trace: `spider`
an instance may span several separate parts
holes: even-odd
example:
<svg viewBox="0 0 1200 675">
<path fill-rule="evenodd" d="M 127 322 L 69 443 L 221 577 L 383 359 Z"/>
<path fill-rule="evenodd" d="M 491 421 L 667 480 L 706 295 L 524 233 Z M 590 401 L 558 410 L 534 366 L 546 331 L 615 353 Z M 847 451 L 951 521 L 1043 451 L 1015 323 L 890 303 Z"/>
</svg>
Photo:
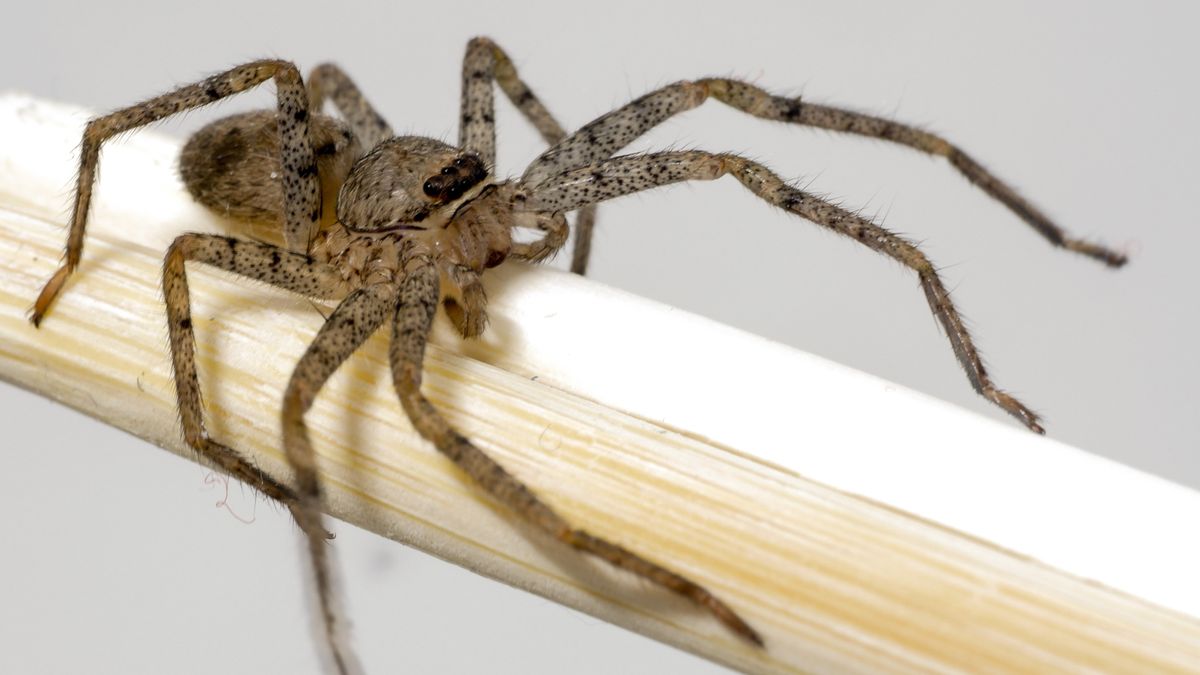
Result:
<svg viewBox="0 0 1200 675">
<path fill-rule="evenodd" d="M 490 495 L 550 536 L 684 596 L 750 644 L 764 646 L 761 636 L 731 608 L 698 583 L 571 524 L 447 422 L 421 393 L 423 354 L 439 305 L 464 338 L 478 337 L 488 325 L 482 273 L 510 259 L 538 262 L 555 254 L 568 240 L 567 212 L 576 211 L 572 272 L 585 273 L 597 202 L 673 183 L 731 176 L 768 203 L 858 241 L 912 268 L 973 389 L 1036 432 L 1043 433 L 1036 413 L 994 385 L 936 269 L 917 246 L 862 217 L 793 186 L 762 165 L 737 154 L 691 150 L 622 155 L 616 154 L 655 125 L 713 98 L 755 117 L 883 139 L 945 158 L 969 180 L 1009 208 L 1053 244 L 1119 267 L 1127 261 L 1122 253 L 1072 237 L 960 149 L 936 135 L 888 119 L 771 94 L 750 83 L 728 78 L 708 78 L 665 85 L 567 134 L 518 75 L 507 54 L 488 38 L 470 40 L 463 64 L 460 133 L 457 146 L 424 137 L 396 135 L 343 71 L 331 64 L 316 66 L 305 83 L 294 63 L 280 60 L 254 61 L 90 121 L 85 128 L 64 264 L 50 279 L 34 304 L 30 320 L 38 326 L 80 261 L 101 145 L 113 136 L 275 81 L 278 108 L 239 114 L 211 123 L 192 136 L 181 153 L 180 173 L 192 196 L 204 205 L 241 223 L 281 228 L 283 245 L 209 234 L 181 234 L 167 250 L 162 277 L 179 414 L 184 440 L 205 460 L 287 506 L 306 537 L 326 643 L 338 673 L 351 672 L 354 661 L 336 614 L 322 516 L 322 489 L 304 418 L 326 380 L 369 337 L 387 323 L 392 333 L 389 354 L 394 385 L 403 408 L 416 430 Z M 207 264 L 306 296 L 340 301 L 294 369 L 282 401 L 282 444 L 295 478 L 288 484 L 263 473 L 237 451 L 211 438 L 206 430 L 196 367 L 186 262 Z M 550 145 L 517 179 L 495 179 L 494 85 L 498 87 Z M 518 229 L 536 233 L 525 243 L 513 236 Z M 341 117 L 323 113 L 328 99 Z"/>
</svg>

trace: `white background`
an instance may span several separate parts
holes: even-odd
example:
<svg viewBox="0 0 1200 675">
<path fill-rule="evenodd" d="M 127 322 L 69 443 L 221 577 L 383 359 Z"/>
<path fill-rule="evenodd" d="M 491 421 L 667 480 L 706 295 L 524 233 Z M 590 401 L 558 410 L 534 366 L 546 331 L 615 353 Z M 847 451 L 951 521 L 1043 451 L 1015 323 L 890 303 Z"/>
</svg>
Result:
<svg viewBox="0 0 1200 675">
<path fill-rule="evenodd" d="M 1192 383 L 1200 378 L 1196 210 L 1197 160 L 1194 11 L 1187 3 L 717 3 L 670 6 L 645 2 L 565 3 L 374 3 L 334 11 L 330 6 L 209 1 L 168 9 L 127 0 L 85 4 L 25 3 L 6 12 L 0 85 L 104 111 L 254 57 L 294 58 L 304 71 L 323 60 L 337 60 L 399 131 L 455 139 L 461 54 L 471 35 L 490 34 L 511 54 L 523 77 L 565 125 L 572 128 L 662 83 L 710 74 L 743 76 L 773 90 L 921 123 L 960 144 L 1077 234 L 1129 249 L 1133 262 L 1119 273 L 1048 246 L 1023 223 L 968 184 L 946 164 L 884 144 L 745 118 L 715 103 L 673 120 L 638 143 L 637 150 L 671 145 L 743 152 L 923 243 L 969 318 L 998 382 L 1044 413 L 1052 437 L 1200 488 L 1200 429 Z M 315 672 L 293 526 L 282 515 L 234 486 L 230 499 L 240 514 L 257 513 L 251 526 L 212 506 L 222 493 L 206 488 L 204 470 L 7 385 L 0 385 L 0 504 L 8 523 L 0 568 L 0 668 L 4 673 Z M 592 269 L 594 278 L 785 342 L 993 416 L 1002 414 L 973 395 L 929 312 L 912 274 L 880 256 L 763 205 L 730 179 L 627 198 L 602 207 Z M 717 667 L 341 525 L 337 539 L 359 649 L 370 672 L 717 672 Z M 542 149 L 536 136 L 505 101 L 499 101 L 500 173 L 516 173 Z M 269 88 L 221 108 L 273 105 Z M 203 113 L 165 128 L 182 136 L 212 115 Z"/>
</svg>

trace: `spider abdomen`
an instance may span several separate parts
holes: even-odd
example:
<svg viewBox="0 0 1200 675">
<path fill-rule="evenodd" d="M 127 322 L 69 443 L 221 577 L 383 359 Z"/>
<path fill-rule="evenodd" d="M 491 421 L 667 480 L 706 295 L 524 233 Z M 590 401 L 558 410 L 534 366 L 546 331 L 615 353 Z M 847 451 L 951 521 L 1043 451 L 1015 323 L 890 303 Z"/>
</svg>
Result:
<svg viewBox="0 0 1200 675">
<path fill-rule="evenodd" d="M 188 190 L 197 201 L 220 214 L 246 223 L 267 225 L 282 230 L 284 196 L 282 182 L 281 154 L 275 112 L 266 110 L 244 113 L 220 119 L 200 129 L 188 141 L 181 153 L 179 171 Z M 321 185 L 323 207 L 321 220 L 323 225 L 333 222 L 337 191 L 362 152 L 348 127 L 342 122 L 326 115 L 311 115 L 310 131 Z"/>
</svg>

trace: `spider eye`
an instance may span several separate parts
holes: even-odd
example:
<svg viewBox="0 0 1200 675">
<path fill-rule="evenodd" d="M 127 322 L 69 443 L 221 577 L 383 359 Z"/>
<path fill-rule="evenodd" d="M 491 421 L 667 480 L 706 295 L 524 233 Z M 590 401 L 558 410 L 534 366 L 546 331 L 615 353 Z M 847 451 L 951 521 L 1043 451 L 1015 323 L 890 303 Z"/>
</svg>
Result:
<svg viewBox="0 0 1200 675">
<path fill-rule="evenodd" d="M 460 167 L 464 167 L 469 163 L 466 157 L 458 157 L 453 160 L 453 165 Z"/>
<path fill-rule="evenodd" d="M 424 183 L 423 190 L 426 195 L 432 197 L 436 197 L 442 192 L 442 186 L 440 182 L 431 178 Z"/>
<path fill-rule="evenodd" d="M 452 167 L 446 166 L 448 167 L 444 167 L 439 171 L 443 175 L 452 175 L 458 172 Z"/>
</svg>

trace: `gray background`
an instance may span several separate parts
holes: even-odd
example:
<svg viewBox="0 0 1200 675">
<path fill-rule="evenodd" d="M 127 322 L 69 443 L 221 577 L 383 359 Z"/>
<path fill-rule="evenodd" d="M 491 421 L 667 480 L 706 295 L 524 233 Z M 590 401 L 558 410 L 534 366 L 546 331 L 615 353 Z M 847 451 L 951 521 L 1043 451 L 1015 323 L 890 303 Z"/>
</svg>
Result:
<svg viewBox="0 0 1200 675">
<path fill-rule="evenodd" d="M 742 151 L 924 243 L 970 320 L 998 380 L 1045 414 L 1052 437 L 1200 488 L 1200 428 L 1191 387 L 1200 376 L 1194 192 L 1197 180 L 1195 9 L 1191 3 L 1037 3 L 739 2 L 667 6 L 645 2 L 565 3 L 373 3 L 349 11 L 299 3 L 237 3 L 213 0 L 163 10 L 159 4 L 114 0 L 100 3 L 21 3 L 0 44 L 1 85 L 102 110 L 114 108 L 250 58 L 271 55 L 295 59 L 304 69 L 333 58 L 352 74 L 397 130 L 454 139 L 461 49 L 472 34 L 489 34 L 510 52 L 527 81 L 567 126 L 576 126 L 655 86 L 686 77 L 731 73 L 770 88 L 924 124 L 965 147 L 1076 233 L 1129 249 L 1134 262 L 1120 273 L 1056 250 L 940 162 L 880 143 L 754 121 L 713 103 L 665 125 L 635 147 L 691 146 Z M 4 450 L 0 455 L 0 503 L 8 523 L 0 569 L 0 669 L 4 672 L 315 672 L 293 528 L 275 509 L 259 504 L 255 524 L 243 525 L 213 504 L 220 495 L 204 487 L 206 471 L 10 386 L 0 384 Z M 757 202 L 731 180 L 631 197 L 602 207 L 593 278 L 805 349 L 993 416 L 1001 415 L 972 394 L 910 273 L 866 250 Z M 338 539 L 358 645 L 370 672 L 715 672 L 714 666 L 341 525 Z M 542 148 L 517 113 L 500 104 L 500 173 L 516 173 Z M 272 104 L 266 89 L 223 107 L 222 111 Z M 165 127 L 180 136 L 212 116 L 204 113 Z M 234 487 L 230 499 L 243 514 L 255 510 L 250 495 Z"/>
</svg>

